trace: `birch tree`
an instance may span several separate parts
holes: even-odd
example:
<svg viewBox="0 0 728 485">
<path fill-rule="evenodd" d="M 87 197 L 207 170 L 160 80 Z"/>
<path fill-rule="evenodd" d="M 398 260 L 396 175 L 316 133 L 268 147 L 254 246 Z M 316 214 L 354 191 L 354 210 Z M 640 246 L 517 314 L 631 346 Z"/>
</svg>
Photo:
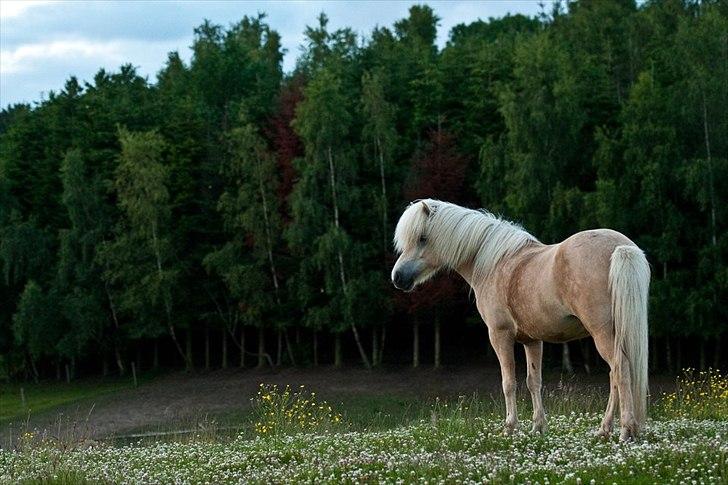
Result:
<svg viewBox="0 0 728 485">
<path fill-rule="evenodd" d="M 277 196 L 278 182 L 276 162 L 257 129 L 243 113 L 240 118 L 239 126 L 232 130 L 229 136 L 231 151 L 229 162 L 222 168 L 222 173 L 231 183 L 219 199 L 218 208 L 222 216 L 229 239 L 223 246 L 205 258 L 205 265 L 222 278 L 234 299 L 239 302 L 238 309 L 245 324 L 258 327 L 259 336 L 257 353 L 260 367 L 267 361 L 273 363 L 265 350 L 264 334 L 267 328 L 276 329 L 287 344 L 289 357 L 294 364 L 293 354 L 285 328 L 287 321 L 285 317 L 283 286 L 277 255 L 281 241 L 282 226 Z M 228 320 L 226 329 L 235 340 L 235 329 Z"/>
<path fill-rule="evenodd" d="M 341 365 L 340 348 L 341 332 L 347 327 L 351 329 L 362 361 L 367 368 L 371 366 L 362 343 L 352 310 L 352 294 L 350 286 L 352 255 L 356 250 L 357 243 L 351 237 L 344 224 L 356 199 L 356 188 L 353 183 L 358 169 L 356 161 L 346 140 L 349 135 L 352 121 L 347 108 L 352 103 L 343 92 L 341 80 L 327 68 L 321 68 L 304 91 L 304 99 L 298 107 L 294 127 L 304 143 L 306 154 L 305 160 L 301 167 L 301 180 L 293 193 L 293 207 L 294 223 L 290 233 L 291 244 L 303 253 L 323 276 L 323 291 L 328 299 L 324 304 L 331 307 L 329 315 L 336 320 L 330 322 L 329 327 L 335 334 L 335 365 Z M 304 272 L 310 263 L 304 262 Z"/>
<path fill-rule="evenodd" d="M 130 132 L 121 128 L 119 135 L 121 153 L 114 183 L 122 216 L 115 239 L 105 244 L 100 251 L 100 260 L 105 267 L 104 277 L 116 290 L 119 296 L 120 307 L 133 323 L 129 329 L 132 336 L 139 337 L 155 337 L 165 332 L 170 336 L 176 349 L 185 362 L 186 368 L 191 369 L 192 361 L 189 349 L 185 353 L 178 339 L 177 332 L 174 299 L 180 269 L 177 265 L 170 216 L 171 210 L 167 188 L 167 169 L 163 163 L 165 142 L 156 132 Z"/>
<path fill-rule="evenodd" d="M 365 153 L 365 157 L 372 157 L 372 162 L 376 164 L 379 177 L 379 186 L 378 209 L 380 213 L 382 248 L 381 253 L 383 264 L 383 274 L 387 279 L 391 252 L 391 241 L 392 230 L 389 223 L 390 197 L 387 188 L 389 178 L 393 169 L 393 154 L 396 141 L 395 116 L 395 107 L 386 99 L 381 75 L 377 72 L 365 72 L 362 78 L 362 109 L 365 120 L 363 131 L 363 141 L 368 144 L 369 149 Z M 386 328 L 385 324 L 373 325 L 372 338 L 372 364 L 377 365 L 381 363 L 383 346 Z"/>
</svg>

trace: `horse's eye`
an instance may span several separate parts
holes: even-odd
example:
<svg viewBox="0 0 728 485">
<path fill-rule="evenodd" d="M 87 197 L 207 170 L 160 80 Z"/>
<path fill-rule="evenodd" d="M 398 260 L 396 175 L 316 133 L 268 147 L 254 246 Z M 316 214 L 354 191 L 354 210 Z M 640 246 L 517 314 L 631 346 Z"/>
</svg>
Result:
<svg viewBox="0 0 728 485">
<path fill-rule="evenodd" d="M 427 241 L 427 237 L 425 235 L 421 235 L 419 239 L 419 243 L 421 244 L 425 244 Z"/>
</svg>

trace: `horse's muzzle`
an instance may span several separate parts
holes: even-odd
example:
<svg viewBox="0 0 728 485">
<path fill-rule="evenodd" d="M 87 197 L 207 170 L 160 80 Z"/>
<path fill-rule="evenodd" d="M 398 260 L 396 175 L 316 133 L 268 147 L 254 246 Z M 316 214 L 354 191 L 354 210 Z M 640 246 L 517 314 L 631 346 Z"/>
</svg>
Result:
<svg viewBox="0 0 728 485">
<path fill-rule="evenodd" d="M 412 291 L 413 287 L 414 287 L 415 275 L 408 271 L 404 270 L 399 270 L 393 273 L 392 279 L 393 285 L 397 288 L 404 291 Z"/>
</svg>

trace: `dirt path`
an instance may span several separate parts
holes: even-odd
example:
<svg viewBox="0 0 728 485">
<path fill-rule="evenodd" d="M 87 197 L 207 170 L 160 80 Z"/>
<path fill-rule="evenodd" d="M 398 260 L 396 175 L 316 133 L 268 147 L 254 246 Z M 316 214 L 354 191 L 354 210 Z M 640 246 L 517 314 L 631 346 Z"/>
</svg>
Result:
<svg viewBox="0 0 728 485">
<path fill-rule="evenodd" d="M 8 445 L 11 433 L 17 436 L 19 430 L 30 428 L 42 433 L 44 429 L 52 435 L 73 433 L 82 434 L 95 439 L 146 428 L 171 426 L 176 423 L 188 422 L 206 415 L 212 416 L 246 412 L 261 383 L 296 387 L 303 385 L 309 390 L 315 391 L 321 398 L 334 402 L 359 396 L 394 397 L 405 399 L 430 399 L 477 393 L 482 397 L 500 398 L 500 378 L 498 369 L 493 367 L 468 367 L 441 371 L 400 369 L 390 371 L 382 370 L 370 372 L 359 369 L 284 369 L 279 371 L 231 370 L 195 374 L 175 373 L 159 377 L 137 389 L 129 389 L 60 408 L 32 418 L 29 423 L 10 423 L 0 427 L 0 444 Z M 607 389 L 607 375 L 580 376 L 570 379 L 570 385 L 585 388 Z M 554 388 L 560 376 L 544 376 L 547 387 Z"/>
</svg>

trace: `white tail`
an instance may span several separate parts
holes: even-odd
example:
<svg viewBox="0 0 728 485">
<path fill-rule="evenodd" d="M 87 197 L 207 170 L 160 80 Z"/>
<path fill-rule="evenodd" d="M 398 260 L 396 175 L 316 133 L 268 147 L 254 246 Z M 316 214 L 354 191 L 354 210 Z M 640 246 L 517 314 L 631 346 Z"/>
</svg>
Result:
<svg viewBox="0 0 728 485">
<path fill-rule="evenodd" d="M 615 332 L 615 360 L 619 372 L 626 371 L 621 363 L 627 363 L 634 405 L 634 415 L 637 425 L 636 433 L 643 427 L 646 417 L 648 390 L 648 296 L 650 277 L 650 269 L 644 253 L 638 247 L 630 245 L 620 245 L 615 248 L 611 257 L 609 276 Z"/>
</svg>

